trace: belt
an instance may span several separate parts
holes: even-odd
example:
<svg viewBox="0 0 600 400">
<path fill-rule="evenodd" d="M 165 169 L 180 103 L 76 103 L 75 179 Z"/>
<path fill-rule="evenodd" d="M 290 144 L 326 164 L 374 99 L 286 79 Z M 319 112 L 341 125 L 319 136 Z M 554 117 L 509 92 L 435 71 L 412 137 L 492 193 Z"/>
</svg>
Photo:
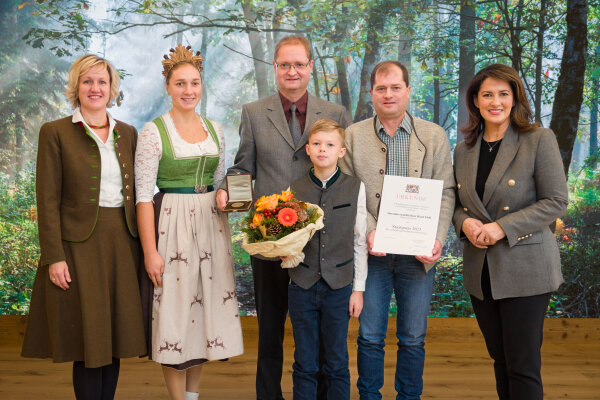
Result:
<svg viewBox="0 0 600 400">
<path fill-rule="evenodd" d="M 207 186 L 197 186 L 197 191 L 195 187 L 181 187 L 163 188 L 159 188 L 159 191 L 163 193 L 167 193 L 188 194 L 205 193 L 214 191 L 214 185 L 209 185 Z"/>
</svg>

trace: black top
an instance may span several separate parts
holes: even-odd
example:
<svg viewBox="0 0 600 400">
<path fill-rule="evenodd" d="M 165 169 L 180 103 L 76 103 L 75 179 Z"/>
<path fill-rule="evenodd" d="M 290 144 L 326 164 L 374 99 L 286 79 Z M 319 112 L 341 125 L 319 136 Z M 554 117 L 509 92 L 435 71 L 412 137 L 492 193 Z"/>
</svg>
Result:
<svg viewBox="0 0 600 400">
<path fill-rule="evenodd" d="M 476 178 L 476 191 L 481 200 L 483 199 L 485 184 L 492 168 L 499 149 L 500 148 L 502 139 L 492 142 L 487 142 L 482 137 L 481 143 L 478 166 Z"/>
</svg>

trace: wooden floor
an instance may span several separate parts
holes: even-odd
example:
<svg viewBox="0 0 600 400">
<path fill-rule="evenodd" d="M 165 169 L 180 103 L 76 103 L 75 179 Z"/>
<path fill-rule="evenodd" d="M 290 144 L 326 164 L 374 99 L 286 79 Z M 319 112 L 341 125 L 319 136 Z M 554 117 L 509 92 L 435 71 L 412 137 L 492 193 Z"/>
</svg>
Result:
<svg viewBox="0 0 600 400">
<path fill-rule="evenodd" d="M 423 399 L 495 399 L 495 393 L 492 364 L 487 355 L 483 341 L 474 319 L 444 318 L 431 318 L 429 322 Z M 542 373 L 545 389 L 545 399 L 600 399 L 600 319 L 547 319 L 545 326 Z M 55 364 L 48 360 L 22 359 L 19 355 L 26 318 L 18 317 L 0 316 L 0 399 L 10 400 L 33 399 L 72 399 L 71 376 L 71 363 Z M 245 354 L 223 363 L 216 362 L 205 365 L 200 390 L 200 399 L 254 399 L 254 381 L 257 346 L 256 318 L 246 317 L 242 321 L 244 332 Z M 122 360 L 117 399 L 168 399 L 160 368 L 156 363 L 140 359 Z M 389 330 L 386 356 L 385 385 L 382 392 L 384 399 L 395 399 L 393 384 L 395 361 L 395 337 L 392 329 Z M 284 396 L 291 400 L 293 344 L 288 324 L 283 380 Z M 358 399 L 356 387 L 356 348 L 357 322 L 353 320 L 350 328 L 349 341 L 352 399 Z M 390 318 L 390 329 L 396 322 Z"/>
</svg>

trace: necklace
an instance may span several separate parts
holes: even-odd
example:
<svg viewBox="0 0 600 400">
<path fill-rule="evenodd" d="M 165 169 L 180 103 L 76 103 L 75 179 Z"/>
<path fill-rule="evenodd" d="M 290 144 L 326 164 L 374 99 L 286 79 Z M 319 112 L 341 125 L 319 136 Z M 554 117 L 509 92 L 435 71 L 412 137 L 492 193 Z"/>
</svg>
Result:
<svg viewBox="0 0 600 400">
<path fill-rule="evenodd" d="M 490 146 L 490 143 L 491 142 L 489 142 L 484 139 L 482 140 L 487 144 L 490 154 L 494 149 L 502 140 L 502 139 L 496 141 L 491 143 L 495 143 L 494 144 Z"/>
<path fill-rule="evenodd" d="M 106 122 L 102 125 L 96 126 L 94 126 L 88 123 L 87 125 L 91 128 L 94 129 L 100 129 L 104 128 L 109 125 L 109 120 L 107 116 Z"/>
</svg>

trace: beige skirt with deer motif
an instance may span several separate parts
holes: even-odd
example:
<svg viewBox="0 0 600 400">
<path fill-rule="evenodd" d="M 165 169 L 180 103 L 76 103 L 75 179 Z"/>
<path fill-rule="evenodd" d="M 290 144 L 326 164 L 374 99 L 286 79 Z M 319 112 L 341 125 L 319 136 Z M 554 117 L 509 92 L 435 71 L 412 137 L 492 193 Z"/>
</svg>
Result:
<svg viewBox="0 0 600 400">
<path fill-rule="evenodd" d="M 226 214 L 219 213 L 216 208 L 215 191 L 203 194 L 165 194 L 161 206 L 158 228 L 158 251 L 165 263 L 162 288 L 154 288 L 152 311 L 152 360 L 179 369 L 185 369 L 209 360 L 220 360 L 243 354 L 243 342 L 235 288 L 231 237 Z"/>
</svg>

